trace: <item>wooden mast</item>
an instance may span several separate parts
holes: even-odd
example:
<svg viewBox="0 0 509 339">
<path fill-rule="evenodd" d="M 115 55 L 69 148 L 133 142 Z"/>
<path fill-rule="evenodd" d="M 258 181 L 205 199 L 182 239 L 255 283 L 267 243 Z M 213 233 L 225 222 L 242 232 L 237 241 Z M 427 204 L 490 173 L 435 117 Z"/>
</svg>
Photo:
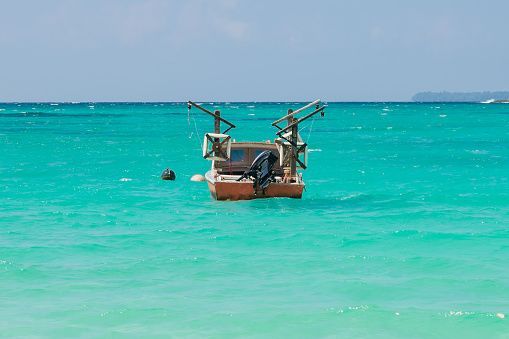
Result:
<svg viewBox="0 0 509 339">
<path fill-rule="evenodd" d="M 188 108 L 195 107 L 208 114 L 215 118 L 214 119 L 224 123 L 228 125 L 229 126 L 226 130 L 222 132 L 224 134 L 230 130 L 231 129 L 236 127 L 234 124 L 225 119 L 220 117 L 220 114 L 215 115 L 217 114 L 214 112 L 214 113 L 195 103 L 191 101 L 188 101 Z M 217 131 L 217 133 L 222 133 L 219 131 Z M 219 112 L 220 111 L 215 111 L 217 112 Z"/>
<path fill-rule="evenodd" d="M 288 109 L 287 114 L 272 123 L 273 126 L 280 130 L 275 134 L 280 138 L 287 141 L 291 150 L 288 161 L 290 162 L 287 164 L 285 158 L 285 168 L 288 169 L 288 164 L 290 167 L 290 181 L 298 182 L 297 163 L 304 169 L 306 168 L 305 162 L 302 162 L 299 158 L 299 153 L 306 151 L 307 144 L 302 142 L 299 146 L 299 140 L 298 125 L 302 122 L 320 113 L 322 117 L 324 114 L 325 105 L 320 107 L 320 100 L 316 100 L 294 111 L 292 109 Z M 314 111 L 300 118 L 295 117 L 300 113 L 314 106 L 315 107 Z M 284 127 L 277 125 L 287 119 L 287 126 Z M 283 141 L 283 150 L 285 146 Z"/>
<path fill-rule="evenodd" d="M 191 109 L 191 107 L 195 107 L 214 118 L 214 133 L 206 133 L 205 138 L 212 142 L 212 147 L 211 151 L 206 151 L 204 148 L 203 155 L 205 159 L 209 159 L 212 153 L 213 153 L 215 159 L 222 159 L 226 160 L 229 156 L 228 154 L 223 151 L 223 146 L 225 146 L 229 149 L 230 136 L 226 135 L 229 130 L 236 127 L 234 124 L 225 119 L 221 117 L 221 114 L 219 110 L 211 111 L 192 101 L 187 101 L 188 109 Z M 225 131 L 221 132 L 221 121 L 228 126 Z"/>
<path fill-rule="evenodd" d="M 221 121 L 220 112 L 219 110 L 215 110 L 214 113 L 215 117 L 214 118 L 214 133 L 219 134 L 221 133 L 220 126 Z M 219 157 L 221 156 L 220 151 L 221 146 L 220 143 L 220 139 L 218 138 L 214 138 L 214 144 L 213 142 L 214 152 L 214 156 Z"/>
<path fill-rule="evenodd" d="M 290 173 L 291 179 L 297 181 L 297 167 L 296 163 L 297 151 L 297 147 L 296 147 L 298 139 L 298 124 L 295 124 L 296 120 L 293 116 L 293 110 L 289 109 L 287 113 L 288 118 L 287 121 L 287 127 L 291 126 L 291 148 L 292 150 L 290 158 Z"/>
<path fill-rule="evenodd" d="M 276 125 L 284 120 L 289 118 L 289 116 L 293 116 L 315 105 L 318 105 L 320 102 L 320 100 L 318 99 L 300 108 L 295 111 L 292 110 L 292 112 L 287 114 L 287 116 L 283 116 L 283 117 L 273 122 L 272 125 L 273 126 L 277 127 L 278 126 Z"/>
</svg>

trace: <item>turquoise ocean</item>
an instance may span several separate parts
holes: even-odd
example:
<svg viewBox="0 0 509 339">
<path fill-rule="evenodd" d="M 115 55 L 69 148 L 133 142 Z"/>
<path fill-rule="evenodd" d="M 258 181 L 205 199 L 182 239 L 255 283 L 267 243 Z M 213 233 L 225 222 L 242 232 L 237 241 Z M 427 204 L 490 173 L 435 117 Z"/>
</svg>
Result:
<svg viewBox="0 0 509 339">
<path fill-rule="evenodd" d="M 303 174 L 307 186 L 302 200 L 274 199 L 220 203 L 211 199 L 206 183 L 190 182 L 192 174 L 205 174 L 211 164 L 201 157 L 200 141 L 214 127 L 210 117 L 181 103 L 0 103 L 0 337 L 66 338 L 83 337 L 203 337 L 302 338 L 325 337 L 352 338 L 509 338 L 509 104 L 330 103 L 324 118 L 318 117 L 303 126 L 302 135 L 309 144 L 309 167 Z M 206 107 L 217 109 L 239 127 L 229 133 L 238 141 L 274 139 L 275 129 L 269 124 L 299 103 L 205 103 Z M 167 166 L 176 171 L 177 181 L 161 181 L 160 174 Z"/>
</svg>

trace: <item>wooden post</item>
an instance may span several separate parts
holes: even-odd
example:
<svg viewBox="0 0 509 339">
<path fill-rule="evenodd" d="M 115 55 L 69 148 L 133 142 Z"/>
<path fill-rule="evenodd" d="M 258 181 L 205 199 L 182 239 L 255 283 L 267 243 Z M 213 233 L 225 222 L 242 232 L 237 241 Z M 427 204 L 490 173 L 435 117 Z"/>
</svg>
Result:
<svg viewBox="0 0 509 339">
<path fill-rule="evenodd" d="M 220 112 L 221 111 L 218 110 L 214 111 L 215 118 L 214 119 L 214 133 L 219 134 L 221 133 L 220 126 L 221 121 L 220 118 Z M 221 156 L 219 148 L 219 143 L 220 139 L 215 137 L 213 146 L 214 150 L 214 155 L 218 157 Z"/>
<path fill-rule="evenodd" d="M 190 107 L 192 106 L 197 108 L 205 113 L 210 115 L 216 119 L 216 118 L 221 122 L 225 123 L 230 127 L 226 130 L 232 129 L 230 128 L 235 128 L 236 126 L 227 120 L 224 119 L 220 117 L 220 113 L 219 115 L 217 115 L 209 110 L 191 101 L 188 101 L 188 107 Z"/>
<path fill-rule="evenodd" d="M 216 117 L 214 123 L 214 133 L 219 134 L 221 133 L 220 128 L 220 111 L 218 110 L 217 109 L 214 113 L 214 114 Z"/>
<path fill-rule="evenodd" d="M 298 138 L 298 126 L 296 123 L 291 129 L 292 134 L 291 135 L 291 139 L 292 143 L 291 147 L 290 166 L 290 174 L 291 180 L 295 180 L 296 182 L 297 172 L 296 163 L 297 149 L 295 145 L 297 144 Z M 288 118 L 287 121 L 289 127 L 291 125 L 297 120 L 293 118 L 293 110 L 289 109 L 287 114 Z"/>
<path fill-rule="evenodd" d="M 296 123 L 292 128 L 292 134 L 291 139 L 293 144 L 292 147 L 292 154 L 291 171 L 291 175 L 293 179 L 294 177 L 296 182 L 297 180 L 297 176 L 296 159 L 298 156 L 298 150 L 296 144 L 297 146 L 298 140 L 298 126 Z"/>
<path fill-rule="evenodd" d="M 289 115 L 293 116 L 309 108 L 314 105 L 318 105 L 320 102 L 319 98 L 318 100 L 313 101 L 313 102 L 308 104 L 303 107 L 302 107 L 295 111 L 291 110 L 293 111 L 287 115 Z M 278 119 L 271 124 L 274 126 L 275 126 L 282 121 L 289 118 L 288 116 L 286 117 L 283 116 L 282 118 Z"/>
</svg>

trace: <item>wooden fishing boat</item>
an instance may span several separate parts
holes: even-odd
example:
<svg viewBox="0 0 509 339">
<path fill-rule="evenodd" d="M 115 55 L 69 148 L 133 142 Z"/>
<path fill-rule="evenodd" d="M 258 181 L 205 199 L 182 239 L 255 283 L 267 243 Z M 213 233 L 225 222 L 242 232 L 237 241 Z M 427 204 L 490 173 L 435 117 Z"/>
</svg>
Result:
<svg viewBox="0 0 509 339">
<path fill-rule="evenodd" d="M 299 124 L 319 113 L 323 116 L 326 105 L 321 105 L 320 100 L 316 100 L 295 111 L 289 109 L 286 115 L 271 124 L 277 128 L 276 139 L 272 142 L 240 142 L 232 141 L 231 136 L 226 133 L 237 126 L 220 116 L 220 111 L 213 112 L 194 102 L 188 100 L 188 109 L 194 107 L 214 117 L 214 133 L 205 133 L 203 147 L 203 157 L 212 161 L 212 166 L 205 176 L 212 198 L 219 200 L 246 200 L 258 198 L 284 197 L 291 198 L 301 198 L 305 187 L 302 175 L 298 170 L 307 168 L 307 145 L 302 139 L 299 133 Z M 296 116 L 311 108 L 315 108 L 312 112 L 300 118 Z M 227 125 L 226 131 L 221 132 L 221 122 Z M 286 126 L 279 126 L 283 121 L 287 122 Z"/>
</svg>

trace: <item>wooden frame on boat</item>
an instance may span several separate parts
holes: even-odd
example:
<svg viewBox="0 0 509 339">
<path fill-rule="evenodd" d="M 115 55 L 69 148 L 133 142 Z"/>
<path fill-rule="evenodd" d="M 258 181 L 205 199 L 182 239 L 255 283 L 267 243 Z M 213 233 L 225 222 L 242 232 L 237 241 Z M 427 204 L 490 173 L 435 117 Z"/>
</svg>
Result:
<svg viewBox="0 0 509 339">
<path fill-rule="evenodd" d="M 272 142 L 241 142 L 231 141 L 231 137 L 226 133 L 237 126 L 222 117 L 219 110 L 213 112 L 194 102 L 188 100 L 188 109 L 195 107 L 214 118 L 214 132 L 205 134 L 203 149 L 203 157 L 212 161 L 211 169 L 205 175 L 212 198 L 219 200 L 246 200 L 258 198 L 283 197 L 294 198 L 301 198 L 305 187 L 302 174 L 297 172 L 298 168 L 307 169 L 307 145 L 299 135 L 299 124 L 319 113 L 323 116 L 326 105 L 321 105 L 320 100 L 316 100 L 294 111 L 289 109 L 286 115 L 275 121 L 271 124 L 278 129 L 277 138 Z M 300 118 L 296 116 L 305 111 L 314 106 L 314 111 Z M 221 122 L 228 126 L 226 130 L 221 133 Z M 260 175 L 265 175 L 263 183 L 258 179 Z M 286 120 L 287 126 L 279 125 Z M 270 162 L 269 158 L 279 160 Z M 253 168 L 256 164 L 260 167 Z"/>
</svg>

